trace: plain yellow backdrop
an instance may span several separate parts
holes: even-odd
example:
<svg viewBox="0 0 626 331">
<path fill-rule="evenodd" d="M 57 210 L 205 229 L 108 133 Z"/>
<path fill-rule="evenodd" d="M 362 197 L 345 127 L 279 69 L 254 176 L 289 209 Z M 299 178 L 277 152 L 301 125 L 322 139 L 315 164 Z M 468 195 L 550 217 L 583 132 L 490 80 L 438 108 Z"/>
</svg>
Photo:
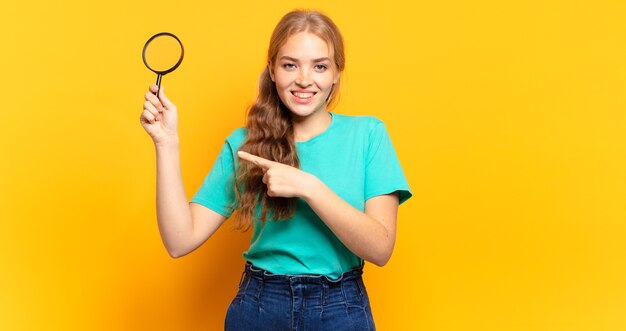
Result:
<svg viewBox="0 0 626 331">
<path fill-rule="evenodd" d="M 229 221 L 198 250 L 180 259 L 170 259 L 161 243 L 155 216 L 155 150 L 139 122 L 145 90 L 157 78 L 143 66 L 140 55 L 144 42 L 155 32 L 170 31 L 181 37 L 187 53 L 181 67 L 163 79 L 168 95 L 179 107 L 182 170 L 188 198 L 195 193 L 211 166 L 227 134 L 244 123 L 246 107 L 252 102 L 272 29 L 285 12 L 300 7 L 320 9 L 332 17 L 343 32 L 347 47 L 347 66 L 338 113 L 376 116 L 386 123 L 415 196 L 400 208 L 396 247 L 391 261 L 383 268 L 367 263 L 365 277 L 378 330 L 626 330 L 626 5 L 620 1 L 324 1 L 230 1 L 226 2 L 122 1 L 12 1 L 2 5 L 0 27 L 4 31 L 0 74 L 0 330 L 219 330 L 241 274 L 250 233 L 233 232 Z"/>
</svg>

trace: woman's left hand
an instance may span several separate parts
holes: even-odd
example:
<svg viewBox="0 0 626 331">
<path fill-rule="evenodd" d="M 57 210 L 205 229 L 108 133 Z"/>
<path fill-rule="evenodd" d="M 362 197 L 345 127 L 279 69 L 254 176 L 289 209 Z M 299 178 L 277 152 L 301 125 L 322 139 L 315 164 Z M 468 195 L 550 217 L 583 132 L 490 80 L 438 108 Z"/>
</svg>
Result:
<svg viewBox="0 0 626 331">
<path fill-rule="evenodd" d="M 252 163 L 258 166 L 262 169 L 264 174 L 263 181 L 267 187 L 267 194 L 271 197 L 281 197 L 290 198 L 294 197 L 305 198 L 312 191 L 317 180 L 316 177 L 295 167 L 272 161 L 242 151 L 238 151 L 239 158 Z"/>
</svg>

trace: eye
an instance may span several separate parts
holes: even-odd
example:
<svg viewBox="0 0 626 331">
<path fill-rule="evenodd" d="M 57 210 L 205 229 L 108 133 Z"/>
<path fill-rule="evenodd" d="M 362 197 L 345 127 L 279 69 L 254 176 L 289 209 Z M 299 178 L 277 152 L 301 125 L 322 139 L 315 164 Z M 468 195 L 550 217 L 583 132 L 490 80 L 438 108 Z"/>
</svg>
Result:
<svg viewBox="0 0 626 331">
<path fill-rule="evenodd" d="M 316 66 L 314 67 L 317 72 L 323 72 L 327 70 L 329 68 L 326 65 L 322 64 L 316 64 L 318 65 L 314 65 Z"/>
<path fill-rule="evenodd" d="M 285 69 L 288 70 L 293 70 L 295 68 L 295 64 L 291 63 L 285 63 L 281 66 Z"/>
</svg>

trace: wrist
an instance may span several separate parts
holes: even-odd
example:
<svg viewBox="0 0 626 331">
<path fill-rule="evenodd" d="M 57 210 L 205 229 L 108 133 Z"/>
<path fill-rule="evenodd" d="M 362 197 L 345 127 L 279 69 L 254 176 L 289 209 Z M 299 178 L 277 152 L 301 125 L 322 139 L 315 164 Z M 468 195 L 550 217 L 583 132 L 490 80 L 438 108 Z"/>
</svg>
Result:
<svg viewBox="0 0 626 331">
<path fill-rule="evenodd" d="M 324 183 L 320 179 L 313 175 L 309 174 L 309 176 L 305 182 L 304 180 L 304 187 L 302 193 L 300 197 L 308 203 L 314 197 L 319 195 L 319 191 L 324 187 Z"/>
<path fill-rule="evenodd" d="M 173 147 L 174 146 L 178 146 L 179 144 L 179 139 L 178 135 L 171 135 L 173 136 L 168 136 L 158 140 L 159 141 L 155 141 L 155 146 L 157 149 Z"/>
</svg>

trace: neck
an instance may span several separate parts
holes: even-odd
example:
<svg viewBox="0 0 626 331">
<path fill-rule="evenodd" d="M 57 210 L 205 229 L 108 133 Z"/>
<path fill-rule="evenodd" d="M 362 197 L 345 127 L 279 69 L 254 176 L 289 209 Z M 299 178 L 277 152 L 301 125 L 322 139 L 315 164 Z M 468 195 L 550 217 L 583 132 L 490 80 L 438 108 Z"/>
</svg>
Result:
<svg viewBox="0 0 626 331">
<path fill-rule="evenodd" d="M 294 128 L 294 138 L 295 142 L 302 142 L 307 141 L 325 131 L 331 123 L 332 117 L 327 110 L 321 110 L 311 115 L 304 118 L 298 118 L 292 117 L 293 124 Z"/>
</svg>

